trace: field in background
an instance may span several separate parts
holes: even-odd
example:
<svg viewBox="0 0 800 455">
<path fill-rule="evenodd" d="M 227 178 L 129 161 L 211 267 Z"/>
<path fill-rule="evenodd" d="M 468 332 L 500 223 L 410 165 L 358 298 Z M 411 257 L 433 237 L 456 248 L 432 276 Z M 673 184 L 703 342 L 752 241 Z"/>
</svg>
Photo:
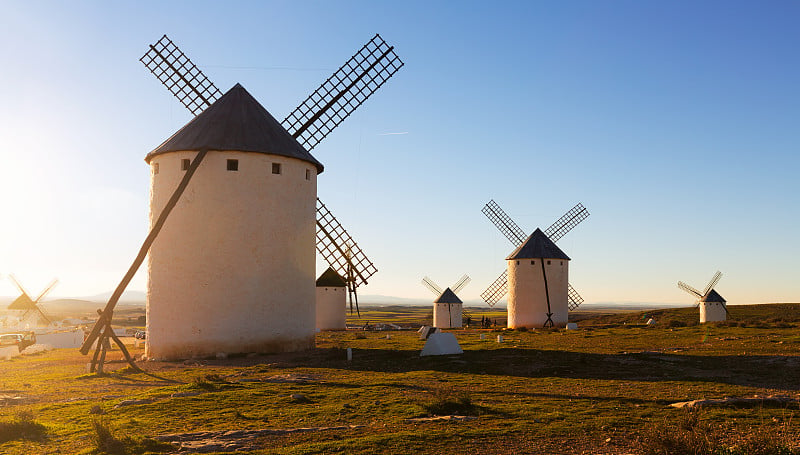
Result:
<svg viewBox="0 0 800 455">
<path fill-rule="evenodd" d="M 251 453 L 684 453 L 674 447 L 692 448 L 697 453 L 800 453 L 800 328 L 800 304 L 729 307 L 734 320 L 723 324 L 697 325 L 695 308 L 578 315 L 580 330 L 452 330 L 465 352 L 459 356 L 418 357 L 423 344 L 414 331 L 347 331 L 318 333 L 316 351 L 182 362 L 142 362 L 149 374 L 131 372 L 119 362 L 108 366 L 119 371 L 101 376 L 84 374 L 88 358 L 73 350 L 58 350 L 0 362 L 0 454 L 95 453 L 100 445 L 109 453 L 169 453 L 174 450 L 152 438 L 175 433 L 216 432 L 218 444 L 229 430 L 264 430 L 241 445 Z M 417 324 L 430 308 L 366 308 L 360 321 Z M 707 398 L 780 396 L 783 401 L 756 401 L 747 406 L 709 406 L 692 413 L 671 407 L 671 403 Z M 219 444 L 217 453 L 232 453 L 233 445 Z M 424 420 L 436 416 L 463 416 L 446 420 Z M 247 433 L 232 433 L 241 444 Z M 353 361 L 346 361 L 346 348 L 352 349 Z M 658 322 L 653 327 L 643 324 L 650 317 Z M 505 343 L 493 341 L 502 333 Z M 658 451 L 671 444 L 672 452 Z M 121 357 L 113 350 L 110 359 Z M 29 438 L 19 439 L 20 430 Z"/>
</svg>

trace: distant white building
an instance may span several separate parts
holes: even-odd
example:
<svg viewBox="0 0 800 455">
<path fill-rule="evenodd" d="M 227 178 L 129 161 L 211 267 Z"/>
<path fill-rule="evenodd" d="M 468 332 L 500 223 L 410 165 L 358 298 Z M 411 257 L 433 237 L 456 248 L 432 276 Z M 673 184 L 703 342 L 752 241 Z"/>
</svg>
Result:
<svg viewBox="0 0 800 455">
<path fill-rule="evenodd" d="M 347 290 L 345 280 L 335 271 L 330 267 L 316 280 L 316 328 L 320 330 L 346 330 L 346 298 Z"/>
</svg>

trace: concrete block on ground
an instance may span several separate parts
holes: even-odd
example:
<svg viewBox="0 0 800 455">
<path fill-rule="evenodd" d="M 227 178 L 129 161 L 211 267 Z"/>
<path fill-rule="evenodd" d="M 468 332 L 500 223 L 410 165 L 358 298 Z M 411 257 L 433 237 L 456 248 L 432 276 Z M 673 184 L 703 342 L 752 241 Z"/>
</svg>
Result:
<svg viewBox="0 0 800 455">
<path fill-rule="evenodd" d="M 450 333 L 439 332 L 437 331 L 429 336 L 420 356 L 439 355 L 447 355 L 462 354 L 463 352 L 454 334 Z"/>
</svg>

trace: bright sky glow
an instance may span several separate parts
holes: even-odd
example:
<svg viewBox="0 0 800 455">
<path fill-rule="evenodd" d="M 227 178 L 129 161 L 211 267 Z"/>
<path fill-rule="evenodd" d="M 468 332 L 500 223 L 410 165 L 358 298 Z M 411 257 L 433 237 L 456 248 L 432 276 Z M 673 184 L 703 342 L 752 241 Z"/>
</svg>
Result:
<svg viewBox="0 0 800 455">
<path fill-rule="evenodd" d="M 362 293 L 431 299 L 419 280 L 426 275 L 445 287 L 467 272 L 473 279 L 460 296 L 472 300 L 503 270 L 512 246 L 479 211 L 493 197 L 526 231 L 546 227 L 579 201 L 592 215 L 558 243 L 571 258 L 570 281 L 589 302 L 692 302 L 675 284 L 679 279 L 701 289 L 717 269 L 725 274 L 716 289 L 732 303 L 799 301 L 800 211 L 800 126 L 799 2 L 788 1 L 754 2 L 722 1 L 687 2 L 595 1 L 547 2 L 305 1 L 215 2 L 0 1 L 0 196 L 0 296 L 17 294 L 5 275 L 12 272 L 35 294 L 54 277 L 61 279 L 54 296 L 85 296 L 112 290 L 128 268 L 146 234 L 149 170 L 142 158 L 192 117 L 137 60 L 165 32 L 224 91 L 240 81 L 276 118 L 282 118 L 377 31 L 395 48 L 407 65 L 312 153 L 327 166 L 319 181 L 319 195 L 380 269 Z M 130 288 L 144 290 L 146 275 L 140 271 Z"/>
</svg>

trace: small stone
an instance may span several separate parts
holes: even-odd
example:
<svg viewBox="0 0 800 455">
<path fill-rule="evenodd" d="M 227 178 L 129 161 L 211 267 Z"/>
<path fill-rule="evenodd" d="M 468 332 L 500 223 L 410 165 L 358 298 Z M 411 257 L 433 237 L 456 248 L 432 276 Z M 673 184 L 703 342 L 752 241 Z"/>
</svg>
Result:
<svg viewBox="0 0 800 455">
<path fill-rule="evenodd" d="M 291 399 L 299 403 L 305 403 L 310 401 L 305 395 L 301 394 L 291 394 Z"/>
</svg>

